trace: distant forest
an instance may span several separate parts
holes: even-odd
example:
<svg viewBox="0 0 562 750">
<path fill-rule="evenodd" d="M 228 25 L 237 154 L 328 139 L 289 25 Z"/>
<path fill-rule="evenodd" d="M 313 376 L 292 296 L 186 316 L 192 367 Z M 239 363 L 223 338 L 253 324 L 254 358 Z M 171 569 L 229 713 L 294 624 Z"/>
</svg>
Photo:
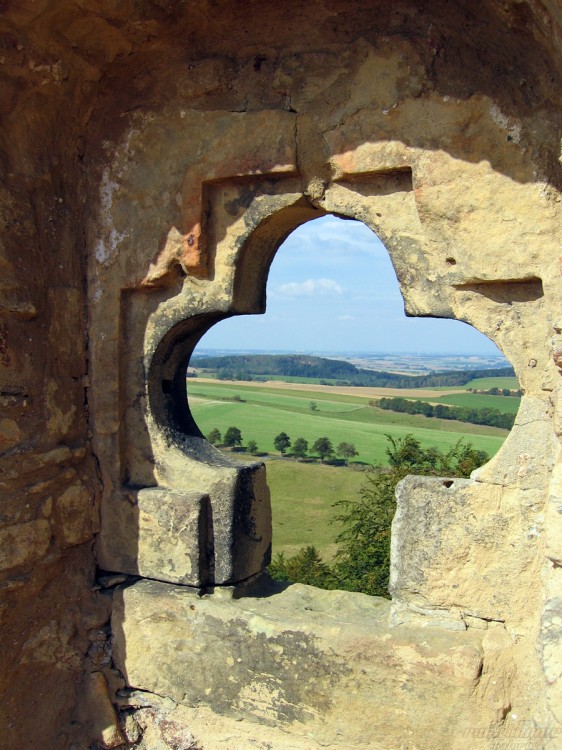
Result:
<svg viewBox="0 0 562 750">
<path fill-rule="evenodd" d="M 217 357 L 195 357 L 190 364 L 196 368 L 216 372 L 218 378 L 223 380 L 264 381 L 278 376 L 311 378 L 323 380 L 327 384 L 378 387 L 408 388 L 454 386 L 462 386 L 476 378 L 493 377 L 510 377 L 515 375 L 512 367 L 463 371 L 447 371 L 415 376 L 363 369 L 345 361 L 305 355 L 232 355 Z"/>
</svg>

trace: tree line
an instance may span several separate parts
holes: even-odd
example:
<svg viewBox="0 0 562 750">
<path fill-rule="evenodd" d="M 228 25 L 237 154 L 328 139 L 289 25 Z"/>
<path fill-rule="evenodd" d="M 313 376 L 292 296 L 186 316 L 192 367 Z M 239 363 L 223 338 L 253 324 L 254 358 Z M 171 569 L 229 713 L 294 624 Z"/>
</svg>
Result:
<svg viewBox="0 0 562 750">
<path fill-rule="evenodd" d="M 513 426 L 515 418 L 514 414 L 501 412 L 494 408 L 475 408 L 437 404 L 433 405 L 427 402 L 419 400 L 412 400 L 401 397 L 383 397 L 377 401 L 377 406 L 382 409 L 411 414 L 416 414 L 448 420 L 456 420 L 475 424 L 492 426 L 510 430 Z"/>
<path fill-rule="evenodd" d="M 293 444 L 287 432 L 283 431 L 275 436 L 273 441 L 275 449 L 279 451 L 283 457 L 292 446 L 291 455 L 295 458 L 302 460 L 317 455 L 323 463 L 335 455 L 341 457 L 346 464 L 352 458 L 358 455 L 355 445 L 349 442 L 342 441 L 334 448 L 331 440 L 326 436 L 319 437 L 309 448 L 309 442 L 303 437 L 296 438 Z M 238 448 L 242 446 L 243 440 L 241 430 L 234 426 L 230 426 L 221 437 L 219 429 L 215 428 L 208 433 L 207 439 L 212 445 L 233 448 Z M 247 452 L 253 455 L 257 454 L 259 449 L 255 440 L 249 440 L 246 447 Z"/>
<path fill-rule="evenodd" d="M 514 390 L 507 388 L 492 387 L 488 389 L 484 389 L 468 388 L 468 392 L 481 395 L 489 395 L 509 397 L 522 397 L 522 389 L 516 389 Z"/>
<path fill-rule="evenodd" d="M 272 379 L 276 376 L 303 377 L 330 381 L 334 384 L 373 387 L 416 388 L 422 387 L 457 386 L 464 385 L 476 378 L 513 376 L 514 372 L 512 367 L 489 369 L 435 372 L 425 375 L 407 375 L 359 368 L 349 362 L 306 355 L 234 355 L 218 357 L 195 357 L 191 363 L 192 367 L 215 371 L 220 380 L 263 380 Z"/>
</svg>

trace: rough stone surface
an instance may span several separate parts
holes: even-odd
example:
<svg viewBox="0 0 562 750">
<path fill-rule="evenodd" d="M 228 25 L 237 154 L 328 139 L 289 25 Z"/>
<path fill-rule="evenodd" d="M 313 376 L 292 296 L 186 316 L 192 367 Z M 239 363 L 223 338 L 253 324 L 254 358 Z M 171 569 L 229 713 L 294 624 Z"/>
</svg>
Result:
<svg viewBox="0 0 562 750">
<path fill-rule="evenodd" d="M 104 750 L 109 750 L 123 745 L 127 741 L 119 725 L 118 718 L 110 696 L 106 679 L 102 672 L 92 672 L 88 677 L 86 688 L 86 701 L 89 706 L 89 712 L 92 717 L 91 735 Z"/>
<path fill-rule="evenodd" d="M 486 620 L 520 623 L 526 619 L 528 610 L 538 606 L 539 591 L 533 592 L 520 586 L 521 578 L 535 567 L 535 575 L 540 575 L 536 551 L 530 543 L 538 544 L 543 533 L 542 520 L 538 512 L 544 508 L 544 499 L 539 493 L 528 490 L 523 493 L 504 486 L 459 479 L 412 477 L 403 480 L 397 487 L 397 509 L 392 528 L 392 563 L 390 587 L 396 611 L 427 609 L 435 616 L 442 611 L 458 614 L 458 618 L 467 615 Z"/>
<path fill-rule="evenodd" d="M 216 713 L 216 725 L 224 732 L 222 717 L 255 722 L 252 737 L 259 738 L 266 727 L 281 728 L 297 742 L 307 738 L 312 747 L 385 748 L 401 746 L 415 737 L 419 748 L 449 747 L 450 735 L 462 736 L 469 730 L 485 654 L 481 629 L 456 634 L 436 629 L 388 628 L 389 602 L 363 595 L 322 591 L 300 585 L 262 589 L 257 596 L 234 599 L 226 592 L 201 597 L 185 589 L 143 580 L 116 593 L 113 613 L 114 659 L 130 687 L 168 697 L 191 708 L 207 707 Z M 478 717 L 485 727 L 496 728 L 498 716 L 492 707 Z M 487 688 L 489 699 L 500 700 L 505 684 Z M 205 747 L 215 732 L 199 739 Z M 430 705 L 424 705 L 428 692 L 433 696 Z"/>
<path fill-rule="evenodd" d="M 0 736 L 7 749 L 89 747 L 96 739 L 77 706 L 87 673 L 107 670 L 107 597 L 93 586 L 95 561 L 106 567 L 117 540 L 126 539 L 130 549 L 168 521 L 141 528 L 131 516 L 129 494 L 141 490 L 209 498 L 214 582 L 233 583 L 257 573 L 269 558 L 270 502 L 263 466 L 230 464 L 206 446 L 189 412 L 184 370 L 195 344 L 208 329 L 230 315 L 264 312 L 268 268 L 280 243 L 295 226 L 328 212 L 361 220 L 383 239 L 397 272 L 408 314 L 458 318 L 480 329 L 499 345 L 513 364 L 525 395 L 516 425 L 499 454 L 468 483 L 440 489 L 411 483 L 402 486 L 393 564 L 398 588 L 391 621 L 416 644 L 435 626 L 450 646 L 476 630 L 482 638 L 483 672 L 470 698 L 475 721 L 471 748 L 526 743 L 526 750 L 558 750 L 562 709 L 560 602 L 562 587 L 560 532 L 562 436 L 560 210 L 560 128 L 562 16 L 561 0 L 434 0 L 322 0 L 248 3 L 224 2 L 5 0 L 0 17 L 0 564 L 1 614 Z M 188 740 L 195 709 L 139 709 L 138 740 L 171 749 Z M 263 728 L 258 740 L 242 721 L 213 732 L 213 720 L 201 715 L 202 746 L 291 747 L 283 728 Z M 439 705 L 449 706 L 447 695 L 429 690 L 416 706 L 416 721 L 441 727 Z M 185 564 L 185 551 L 202 549 L 202 527 L 193 522 L 177 548 Z M 160 577 L 180 562 L 149 554 Z M 461 746 L 450 731 L 436 746 Z M 491 735 L 477 734 L 488 726 L 490 709 L 497 718 Z M 425 741 L 414 728 L 409 750 Z M 421 571 L 400 558 L 409 553 Z M 309 747 L 301 736 L 292 746 Z"/>
<path fill-rule="evenodd" d="M 209 498 L 193 492 L 182 493 L 156 488 L 145 488 L 128 494 L 128 503 L 120 505 L 122 513 L 116 520 L 113 533 L 99 555 L 100 564 L 109 569 L 175 583 L 198 586 L 207 583 L 211 561 L 211 540 L 209 536 Z"/>
</svg>

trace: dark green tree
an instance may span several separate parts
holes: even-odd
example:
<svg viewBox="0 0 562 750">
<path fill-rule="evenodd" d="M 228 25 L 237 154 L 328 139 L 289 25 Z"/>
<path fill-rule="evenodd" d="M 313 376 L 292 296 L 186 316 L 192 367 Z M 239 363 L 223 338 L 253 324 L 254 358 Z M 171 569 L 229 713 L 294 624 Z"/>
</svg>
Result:
<svg viewBox="0 0 562 750">
<path fill-rule="evenodd" d="M 207 436 L 207 440 L 212 444 L 215 445 L 220 444 L 221 439 L 221 435 L 220 431 L 216 428 L 212 429 Z"/>
<path fill-rule="evenodd" d="M 253 440 L 249 440 L 247 446 L 247 450 L 251 455 L 255 455 L 258 451 L 258 447 L 256 442 Z"/>
<path fill-rule="evenodd" d="M 242 437 L 240 429 L 231 425 L 226 431 L 224 435 L 223 442 L 224 446 L 231 447 L 240 446 L 242 442 Z"/>
<path fill-rule="evenodd" d="M 291 446 L 291 441 L 289 437 L 285 432 L 280 432 L 274 439 L 274 446 L 283 456 L 287 448 Z"/>
<path fill-rule="evenodd" d="M 323 464 L 325 459 L 333 454 L 333 447 L 331 442 L 328 437 L 319 437 L 313 445 L 312 450 L 319 455 L 319 456 Z"/>
<path fill-rule="evenodd" d="M 306 457 L 308 450 L 308 441 L 302 437 L 298 437 L 295 441 L 292 448 L 292 452 L 295 457 L 302 459 Z"/>
<path fill-rule="evenodd" d="M 338 580 L 328 564 L 323 562 L 317 549 L 313 546 L 302 547 L 295 556 L 287 558 L 283 553 L 277 554 L 269 567 L 270 575 L 276 580 L 302 583 L 328 589 L 338 588 Z"/>
<path fill-rule="evenodd" d="M 318 411 L 318 407 L 317 402 L 313 401 L 310 401 L 309 406 L 310 410 L 314 412 Z"/>
<path fill-rule="evenodd" d="M 343 441 L 338 444 L 336 450 L 336 454 L 344 459 L 346 464 L 352 458 L 358 455 L 355 444 Z"/>
</svg>

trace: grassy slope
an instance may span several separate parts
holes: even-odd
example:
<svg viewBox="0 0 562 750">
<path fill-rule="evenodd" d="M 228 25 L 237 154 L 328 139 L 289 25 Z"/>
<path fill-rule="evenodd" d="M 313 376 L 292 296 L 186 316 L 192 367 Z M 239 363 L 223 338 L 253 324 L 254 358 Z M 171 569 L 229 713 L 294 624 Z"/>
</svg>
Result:
<svg viewBox="0 0 562 750">
<path fill-rule="evenodd" d="M 259 388 L 258 384 L 241 386 L 225 383 L 206 383 L 189 380 L 188 384 L 193 415 L 204 435 L 217 426 L 223 434 L 227 426 L 234 425 L 241 429 L 245 443 L 251 439 L 256 440 L 260 449 L 274 453 L 273 437 L 284 429 L 293 440 L 303 435 L 311 443 L 321 435 L 329 436 L 334 445 L 343 440 L 355 443 L 360 453 L 358 460 L 370 463 L 386 463 L 386 432 L 398 437 L 413 432 L 425 446 L 435 445 L 444 451 L 463 436 L 491 455 L 497 451 L 507 435 L 506 431 L 461 423 L 383 411 L 368 405 L 368 399 L 357 396 L 334 394 L 328 386 L 326 392 L 316 393 Z M 302 463 L 286 460 L 267 460 L 267 475 L 272 497 L 274 531 L 273 551 L 293 554 L 304 545 L 314 544 L 327 560 L 333 555 L 339 527 L 329 521 L 337 513 L 332 504 L 347 497 L 356 497 L 364 480 L 364 473 L 345 468 Z M 434 400 L 468 399 L 467 405 L 485 399 L 497 400 L 502 404 L 513 404 L 518 400 L 507 397 L 494 397 L 469 394 L 460 389 L 458 395 L 437 398 Z M 244 403 L 222 400 L 236 396 L 246 399 Z M 316 412 L 310 411 L 310 401 L 315 401 L 318 407 Z M 493 382 L 465 387 L 493 387 Z"/>
<path fill-rule="evenodd" d="M 194 379 L 188 382 L 188 389 L 189 393 L 196 396 L 205 394 L 210 397 L 231 398 L 236 395 L 244 399 L 258 401 L 265 403 L 272 402 L 276 404 L 283 403 L 276 397 L 295 399 L 299 399 L 303 407 L 308 408 L 310 401 L 333 401 L 354 404 L 365 404 L 366 398 L 359 396 L 333 393 L 331 387 L 326 385 L 322 391 L 307 391 L 296 389 L 289 390 L 282 388 L 245 383 L 202 382 Z M 307 383 L 312 383 L 311 379 L 307 379 Z"/>
<path fill-rule="evenodd" d="M 289 555 L 295 554 L 302 546 L 314 544 L 328 560 L 335 551 L 335 539 L 339 531 L 339 525 L 329 521 L 338 511 L 333 506 L 338 500 L 357 497 L 364 478 L 364 473 L 350 469 L 314 464 L 305 464 L 284 460 L 267 460 L 267 477 L 271 492 L 273 516 L 273 553 L 284 552 Z"/>
<path fill-rule="evenodd" d="M 473 388 L 482 390 L 486 390 L 494 387 L 501 388 L 508 388 L 512 390 L 516 390 L 520 388 L 519 383 L 516 377 L 489 377 L 487 378 L 481 378 L 472 380 L 465 386 L 463 386 L 464 389 Z"/>
<path fill-rule="evenodd" d="M 217 387 L 210 383 L 190 384 L 192 414 L 204 435 L 216 427 L 223 433 L 230 426 L 237 426 L 242 432 L 244 443 L 253 438 L 261 451 L 274 452 L 273 439 L 279 432 L 284 431 L 293 439 L 304 437 L 311 444 L 320 436 L 329 436 L 335 448 L 340 441 L 354 442 L 359 453 L 357 460 L 369 463 L 386 461 L 386 432 L 399 437 L 411 432 L 426 446 L 434 445 L 442 450 L 448 450 L 461 436 L 466 435 L 474 445 L 492 455 L 499 449 L 507 433 L 501 430 L 445 420 L 430 419 L 420 416 L 393 413 L 366 406 L 366 399 L 328 394 L 315 394 L 318 411 L 310 411 L 310 394 L 295 391 L 291 393 L 260 390 L 258 386 L 248 389 Z M 230 397 L 237 394 L 246 399 L 245 403 L 217 400 L 213 400 L 213 396 Z"/>
<path fill-rule="evenodd" d="M 443 404 L 479 409 L 490 408 L 506 413 L 517 413 L 520 402 L 520 398 L 505 396 L 507 397 L 488 395 L 467 393 L 440 397 L 431 400 Z"/>
</svg>

